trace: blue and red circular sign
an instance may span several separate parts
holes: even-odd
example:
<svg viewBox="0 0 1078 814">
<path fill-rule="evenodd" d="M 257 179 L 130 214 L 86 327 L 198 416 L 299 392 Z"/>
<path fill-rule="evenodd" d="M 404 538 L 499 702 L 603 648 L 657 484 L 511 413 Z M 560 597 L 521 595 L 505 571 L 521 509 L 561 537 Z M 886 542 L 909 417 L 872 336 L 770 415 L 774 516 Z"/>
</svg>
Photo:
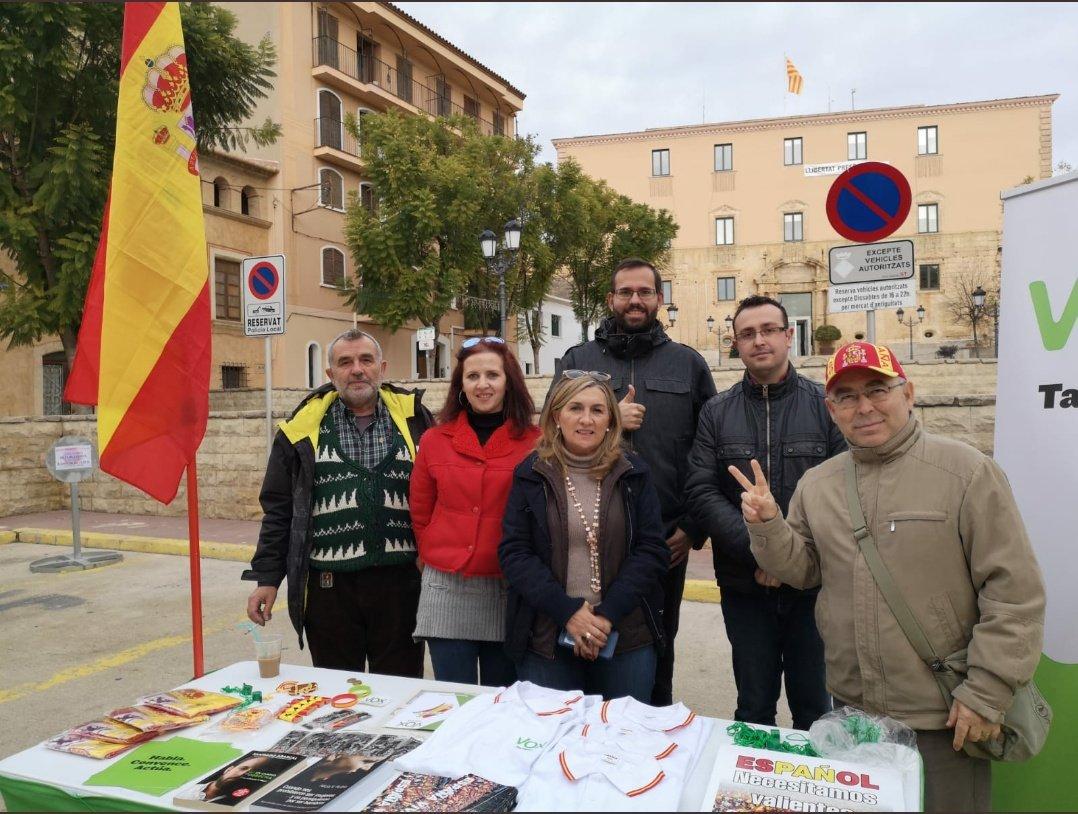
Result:
<svg viewBox="0 0 1078 814">
<path fill-rule="evenodd" d="M 280 275 L 276 267 L 271 263 L 263 261 L 253 266 L 248 274 L 247 283 L 250 293 L 259 300 L 266 300 L 270 298 L 277 292 L 280 282 Z"/>
<path fill-rule="evenodd" d="M 835 180 L 827 196 L 826 211 L 830 223 L 839 234 L 851 241 L 869 243 L 880 240 L 895 232 L 908 216 L 911 205 L 911 189 L 905 176 L 896 168 L 880 162 L 865 162 L 854 166 L 844 172 Z"/>
</svg>

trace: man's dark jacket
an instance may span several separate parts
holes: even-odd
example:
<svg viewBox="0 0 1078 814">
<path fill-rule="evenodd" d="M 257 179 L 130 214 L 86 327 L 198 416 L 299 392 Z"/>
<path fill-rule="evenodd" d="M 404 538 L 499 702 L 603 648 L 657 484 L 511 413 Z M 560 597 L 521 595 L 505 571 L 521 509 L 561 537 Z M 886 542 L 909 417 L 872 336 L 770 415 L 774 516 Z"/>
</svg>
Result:
<svg viewBox="0 0 1078 814">
<path fill-rule="evenodd" d="M 279 429 L 275 436 L 259 498 L 264 513 L 255 554 L 249 570 L 243 572 L 241 579 L 256 581 L 258 585 L 278 587 L 286 576 L 288 583 L 287 595 L 289 615 L 302 647 L 306 584 L 309 565 L 315 461 L 315 450 L 308 438 L 302 438 L 294 444 Z M 382 388 L 396 394 L 415 396 L 414 413 L 406 422 L 414 444 L 418 445 L 420 436 L 435 423 L 432 415 L 421 403 L 424 390 L 412 391 L 383 383 Z M 334 385 L 330 382 L 309 393 L 292 414 L 291 419 L 310 401 L 333 391 Z"/>
<path fill-rule="evenodd" d="M 710 536 L 717 581 L 722 588 L 743 592 L 763 592 L 753 577 L 758 564 L 749 549 L 749 539 L 741 508 L 742 488 L 726 468 L 734 464 L 752 481 L 751 459 L 756 458 L 767 476 L 770 489 L 784 516 L 798 481 L 808 469 L 845 450 L 848 446 L 827 411 L 822 385 L 800 375 L 791 364 L 786 379 L 775 385 L 756 385 L 747 372 L 741 382 L 708 401 L 701 413 L 696 438 L 689 461 L 689 474 L 686 490 L 693 517 L 706 535 Z M 784 584 L 782 591 L 796 590 Z"/>
<path fill-rule="evenodd" d="M 536 468 L 538 453 L 531 453 L 514 471 L 514 478 L 503 518 L 503 537 L 498 550 L 500 566 L 509 584 L 505 650 L 517 662 L 527 652 L 537 614 L 544 614 L 552 619 L 559 629 L 582 607 L 583 599 L 570 597 L 552 572 L 552 539 L 548 519 L 548 491 L 554 487 Z M 663 532 L 657 498 L 648 466 L 639 456 L 628 453 L 629 466 L 619 477 L 616 486 L 624 503 L 628 537 L 626 558 L 616 576 L 604 574 L 602 600 L 595 610 L 616 626 L 638 607 L 642 609 L 645 621 L 660 653 L 664 646 L 662 578 L 668 570 L 670 555 Z"/>
<path fill-rule="evenodd" d="M 670 340 L 659 323 L 655 323 L 650 331 L 634 334 L 618 333 L 613 318 L 606 318 L 595 331 L 595 339 L 570 348 L 559 362 L 558 371 L 573 369 L 601 371 L 611 374 L 610 384 L 619 400 L 625 396 L 631 383 L 636 389 L 635 401 L 646 408 L 643 425 L 640 431 L 624 433 L 628 447 L 648 462 L 659 498 L 665 534 L 668 539 L 678 526 L 692 538 L 695 547 L 700 547 L 708 535 L 696 526 L 689 515 L 684 495 L 688 456 L 692 446 L 699 416 L 704 404 L 717 392 L 708 364 L 695 349 Z M 551 392 L 560 377 L 555 376 Z"/>
</svg>

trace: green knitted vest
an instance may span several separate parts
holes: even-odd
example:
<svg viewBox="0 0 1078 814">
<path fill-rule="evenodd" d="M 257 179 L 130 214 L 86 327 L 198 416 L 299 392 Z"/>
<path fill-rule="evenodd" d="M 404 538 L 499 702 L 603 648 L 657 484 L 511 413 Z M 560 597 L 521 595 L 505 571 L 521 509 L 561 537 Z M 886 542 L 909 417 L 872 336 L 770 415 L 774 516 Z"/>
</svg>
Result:
<svg viewBox="0 0 1078 814">
<path fill-rule="evenodd" d="M 316 458 L 312 511 L 312 530 L 311 567 L 318 570 L 339 571 L 359 571 L 370 567 L 414 563 L 417 555 L 407 500 L 412 464 L 403 438 L 395 427 L 393 441 L 386 457 L 372 470 L 367 470 L 346 457 L 342 451 L 331 413 L 327 413 L 320 428 Z"/>
</svg>

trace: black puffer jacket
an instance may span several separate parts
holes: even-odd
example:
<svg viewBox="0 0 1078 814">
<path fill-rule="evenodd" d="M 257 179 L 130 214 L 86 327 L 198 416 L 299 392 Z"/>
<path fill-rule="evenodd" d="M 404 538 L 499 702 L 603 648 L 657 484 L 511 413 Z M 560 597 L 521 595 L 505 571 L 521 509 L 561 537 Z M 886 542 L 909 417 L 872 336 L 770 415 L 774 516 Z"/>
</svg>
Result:
<svg viewBox="0 0 1078 814">
<path fill-rule="evenodd" d="M 764 591 L 753 579 L 757 564 L 749 548 L 749 539 L 741 509 L 741 487 L 726 468 L 735 465 L 752 480 L 750 460 L 756 457 L 767 476 L 770 488 L 784 516 L 798 481 L 808 469 L 845 450 L 848 446 L 827 411 L 822 385 L 798 374 L 791 364 L 785 380 L 772 386 L 755 384 L 746 372 L 742 381 L 710 400 L 702 411 L 690 459 L 686 493 L 694 519 L 711 539 L 716 578 L 721 588 L 745 592 Z M 782 591 L 796 590 L 784 585 Z"/>
<path fill-rule="evenodd" d="M 255 581 L 260 586 L 278 587 L 287 576 L 287 594 L 289 615 L 302 648 L 306 585 L 309 563 L 315 459 L 315 451 L 309 437 L 301 437 L 293 443 L 280 428 L 275 436 L 259 498 L 264 515 L 251 568 L 243 572 L 241 579 Z M 434 422 L 432 415 L 421 403 L 424 390 L 411 391 L 384 383 L 382 399 L 411 401 L 411 415 L 405 414 L 405 423 L 413 445 L 418 445 L 420 437 Z M 333 391 L 333 383 L 327 383 L 307 395 L 291 416 L 290 421 L 309 403 Z"/>
<path fill-rule="evenodd" d="M 636 389 L 635 400 L 647 408 L 641 430 L 625 433 L 628 448 L 641 456 L 650 468 L 661 506 L 664 533 L 668 538 L 678 526 L 693 539 L 695 547 L 700 547 L 707 535 L 695 526 L 688 514 L 684 496 L 688 457 L 696 430 L 698 418 L 705 403 L 717 393 L 708 364 L 694 348 L 670 340 L 658 322 L 648 332 L 633 334 L 617 333 L 613 318 L 606 318 L 596 330 L 594 340 L 571 347 L 558 364 L 558 370 L 575 369 L 600 371 L 611 374 L 610 384 L 619 400 L 625 396 L 631 383 Z M 560 377 L 555 376 L 551 391 Z"/>
</svg>

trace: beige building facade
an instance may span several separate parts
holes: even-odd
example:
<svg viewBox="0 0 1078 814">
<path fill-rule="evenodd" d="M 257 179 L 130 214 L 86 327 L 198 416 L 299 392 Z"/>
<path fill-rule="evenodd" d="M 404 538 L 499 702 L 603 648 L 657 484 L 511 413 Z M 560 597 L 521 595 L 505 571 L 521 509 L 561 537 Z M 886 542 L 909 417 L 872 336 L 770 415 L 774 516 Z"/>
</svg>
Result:
<svg viewBox="0 0 1078 814">
<path fill-rule="evenodd" d="M 970 345 L 972 325 L 958 323 L 948 314 L 948 302 L 979 283 L 991 295 L 999 289 L 1002 229 L 1001 190 L 1052 175 L 1051 108 L 1057 94 L 933 106 L 911 106 L 643 130 L 635 132 L 554 139 L 559 161 L 572 158 L 587 172 L 637 201 L 671 211 L 680 227 L 664 275 L 668 296 L 679 308 L 671 336 L 703 351 L 713 361 L 730 350 L 726 319 L 742 298 L 758 293 L 781 298 L 796 328 L 795 353 L 804 357 L 820 350 L 812 335 L 822 323 L 838 327 L 844 340 L 865 337 L 866 314 L 828 314 L 828 250 L 851 242 L 836 233 L 826 215 L 826 194 L 839 173 L 854 161 L 881 161 L 900 169 L 912 186 L 911 211 L 902 226 L 885 240 L 910 239 L 914 244 L 917 303 L 905 309 L 907 321 L 919 305 L 925 307 L 925 320 L 913 326 L 913 356 L 928 359 L 941 344 Z M 876 340 L 891 345 L 903 360 L 909 357 L 910 328 L 899 324 L 894 310 L 876 312 Z M 982 354 L 992 354 L 992 321 L 978 320 Z"/>
<path fill-rule="evenodd" d="M 303 388 L 324 383 L 328 343 L 341 332 L 355 325 L 375 335 L 383 345 L 391 379 L 412 379 L 427 375 L 425 355 L 416 350 L 416 323 L 390 334 L 366 315 L 353 315 L 340 293 L 341 285 L 355 273 L 345 239 L 345 212 L 353 197 L 365 206 L 376 206 L 376 192 L 366 181 L 357 143 L 342 125 L 346 114 L 357 115 L 394 110 L 410 115 L 469 115 L 485 134 L 516 135 L 516 117 L 524 104 L 524 94 L 503 78 L 395 6 L 386 2 L 223 3 L 239 19 L 235 35 L 251 44 L 268 35 L 277 47 L 274 87 L 252 115 L 254 125 L 268 118 L 281 125 L 282 136 L 264 149 L 253 145 L 245 152 L 200 155 L 213 335 L 211 389 L 262 388 L 265 383 L 266 339 L 244 337 L 241 317 L 242 261 L 249 256 L 286 255 L 286 333 L 269 339 L 273 387 Z M 70 411 L 61 399 L 66 373 L 60 340 L 50 337 L 35 346 L 0 353 L 6 380 L 14 384 L 0 399 L 0 416 L 58 414 Z M 438 338 L 435 374 L 448 370 L 454 337 L 459 344 L 463 313 L 454 310 L 442 323 L 447 334 Z"/>
</svg>

